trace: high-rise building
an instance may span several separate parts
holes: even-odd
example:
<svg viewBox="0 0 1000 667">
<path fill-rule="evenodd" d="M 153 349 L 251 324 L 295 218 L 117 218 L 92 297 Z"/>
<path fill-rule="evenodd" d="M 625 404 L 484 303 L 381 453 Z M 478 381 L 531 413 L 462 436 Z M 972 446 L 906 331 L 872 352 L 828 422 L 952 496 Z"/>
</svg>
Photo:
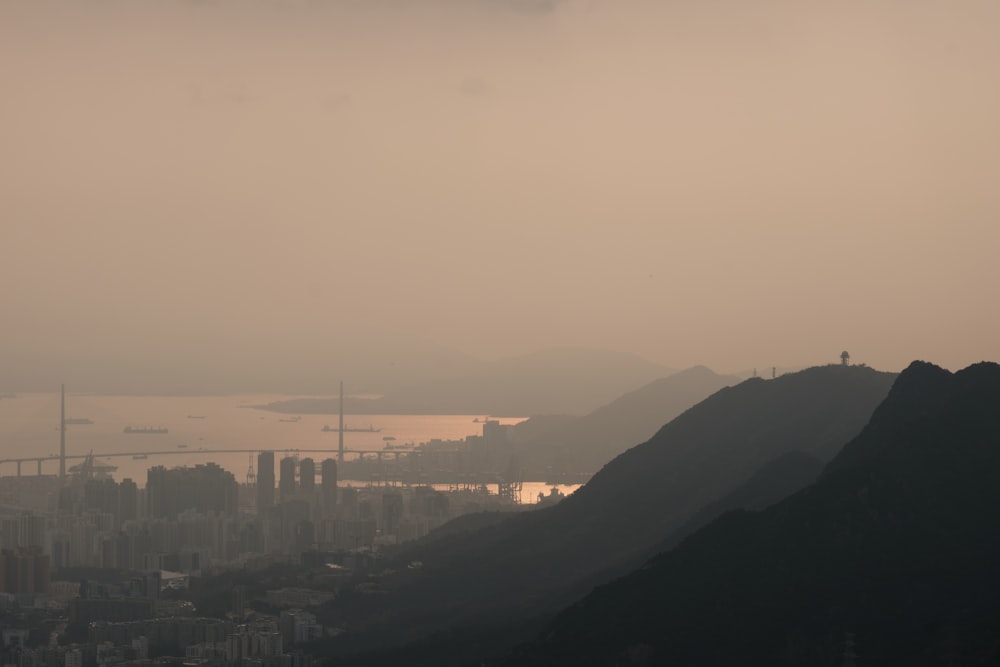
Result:
<svg viewBox="0 0 1000 667">
<path fill-rule="evenodd" d="M 163 466 L 153 466 L 147 470 L 146 495 L 146 516 L 151 517 L 159 517 L 166 516 L 168 512 L 168 502 L 169 492 L 167 488 L 167 469 Z"/>
<path fill-rule="evenodd" d="M 84 482 L 83 510 L 88 511 L 94 511 L 104 514 L 108 514 L 114 516 L 115 526 L 120 526 L 120 487 L 111 477 L 104 479 L 91 479 Z"/>
<path fill-rule="evenodd" d="M 137 519 L 138 505 L 138 488 L 136 483 L 130 478 L 126 478 L 122 480 L 119 489 L 119 514 L 120 522 L 119 526 L 126 521 Z"/>
<path fill-rule="evenodd" d="M 299 464 L 299 489 L 303 498 L 312 504 L 315 493 L 315 464 L 312 458 L 303 458 Z"/>
<path fill-rule="evenodd" d="M 257 463 L 257 509 L 258 515 L 263 515 L 266 510 L 274 505 L 275 473 L 275 456 L 273 451 L 263 451 L 258 454 Z"/>
<path fill-rule="evenodd" d="M 335 512 L 337 500 L 338 467 L 336 459 L 326 459 L 321 463 L 322 483 L 322 510 L 325 516 L 332 517 Z"/>
<path fill-rule="evenodd" d="M 294 498 L 296 490 L 296 483 L 295 479 L 296 473 L 296 459 L 293 457 L 284 457 L 280 463 L 279 494 L 280 501 L 285 502 Z"/>
</svg>

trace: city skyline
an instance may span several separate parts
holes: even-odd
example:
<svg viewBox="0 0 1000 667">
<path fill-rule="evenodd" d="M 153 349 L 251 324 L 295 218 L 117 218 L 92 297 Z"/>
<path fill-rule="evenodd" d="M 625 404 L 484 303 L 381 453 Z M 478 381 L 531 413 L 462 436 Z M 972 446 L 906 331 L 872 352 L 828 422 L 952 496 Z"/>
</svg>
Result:
<svg viewBox="0 0 1000 667">
<path fill-rule="evenodd" d="M 1000 665 L 1000 543 L 995 528 L 1000 472 L 1000 261 L 1000 4 L 996 0 L 807 2 L 779 0 L 0 0 L 0 665 L 15 667 L 530 667 L 534 665 Z"/>
</svg>

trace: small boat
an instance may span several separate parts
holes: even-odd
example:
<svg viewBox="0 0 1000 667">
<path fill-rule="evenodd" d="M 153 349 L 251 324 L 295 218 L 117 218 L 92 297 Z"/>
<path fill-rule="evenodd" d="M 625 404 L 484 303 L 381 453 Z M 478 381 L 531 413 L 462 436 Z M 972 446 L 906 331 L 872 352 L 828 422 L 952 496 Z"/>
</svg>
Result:
<svg viewBox="0 0 1000 667">
<path fill-rule="evenodd" d="M 296 417 L 286 418 L 281 418 L 277 421 L 282 422 L 294 423 L 301 420 L 301 416 L 294 416 Z"/>
<path fill-rule="evenodd" d="M 187 445 L 185 444 L 178 444 L 177 447 L 179 449 L 183 449 L 187 448 Z"/>
<path fill-rule="evenodd" d="M 87 425 L 95 423 L 91 419 L 87 418 L 75 417 L 77 418 L 68 418 L 65 420 L 65 424 L 70 425 Z"/>
<path fill-rule="evenodd" d="M 136 454 L 131 457 L 135 460 L 143 460 L 148 458 L 149 457 L 145 454 Z"/>
<path fill-rule="evenodd" d="M 188 420 L 189 419 L 205 419 L 206 417 L 207 416 L 201 415 L 187 415 Z"/>
</svg>

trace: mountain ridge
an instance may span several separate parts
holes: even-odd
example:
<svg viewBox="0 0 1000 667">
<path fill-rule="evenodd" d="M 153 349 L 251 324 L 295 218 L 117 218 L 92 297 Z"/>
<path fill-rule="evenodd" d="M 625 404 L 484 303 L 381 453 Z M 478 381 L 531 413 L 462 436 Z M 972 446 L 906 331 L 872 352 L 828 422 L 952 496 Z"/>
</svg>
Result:
<svg viewBox="0 0 1000 667">
<path fill-rule="evenodd" d="M 579 470 L 594 471 L 635 444 L 647 441 L 667 422 L 722 388 L 740 383 L 737 377 L 717 374 L 701 364 L 655 380 L 621 395 L 612 401 L 580 417 L 553 416 L 533 417 L 511 428 L 511 439 L 517 443 L 520 451 L 529 456 L 542 447 L 555 448 L 561 453 L 561 464 Z"/>
<path fill-rule="evenodd" d="M 827 467 L 816 483 L 761 512 L 731 511 L 624 578 L 601 587 L 562 613 L 534 642 L 518 650 L 504 664 L 778 664 L 832 664 L 842 652 L 847 633 L 858 634 L 857 647 L 867 664 L 953 664 L 938 654 L 946 647 L 973 665 L 1000 660 L 1000 646 L 985 629 L 1000 621 L 1000 576 L 993 564 L 1000 555 L 1000 541 L 992 527 L 1000 491 L 994 481 L 1000 470 L 1000 366 L 985 362 L 952 374 L 924 362 L 916 362 L 903 372 L 868 424 Z M 604 634 L 599 642 L 592 636 L 598 626 Z"/>
<path fill-rule="evenodd" d="M 324 623 L 353 625 L 348 632 L 322 649 L 332 656 L 417 641 L 434 633 L 505 618 L 555 612 L 597 585 L 629 571 L 655 553 L 657 546 L 700 509 L 732 492 L 775 456 L 797 449 L 825 461 L 862 428 L 896 376 L 866 368 L 821 367 L 771 380 L 753 379 L 722 389 L 662 427 L 652 438 L 613 459 L 586 485 L 554 507 L 510 517 L 473 534 L 449 541 L 446 549 L 430 544 L 407 548 L 388 566 L 398 574 L 379 579 L 385 596 L 345 594 L 323 611 Z M 417 572 L 404 566 L 415 559 L 424 564 Z"/>
</svg>

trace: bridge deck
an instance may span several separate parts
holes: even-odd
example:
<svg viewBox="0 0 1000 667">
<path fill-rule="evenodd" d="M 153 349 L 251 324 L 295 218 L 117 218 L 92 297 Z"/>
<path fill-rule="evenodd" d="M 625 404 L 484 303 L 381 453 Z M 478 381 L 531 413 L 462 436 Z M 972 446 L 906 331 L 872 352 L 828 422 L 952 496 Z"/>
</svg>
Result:
<svg viewBox="0 0 1000 667">
<path fill-rule="evenodd" d="M 326 454 L 333 458 L 337 458 L 340 452 L 339 448 L 315 449 L 289 448 L 285 449 L 199 449 L 177 448 L 179 449 L 77 454 L 66 454 L 65 460 L 87 459 L 85 458 L 101 459 L 121 457 L 177 455 L 244 454 L 251 454 L 269 451 L 278 454 L 290 455 L 301 454 Z M 397 458 L 402 456 L 417 453 L 413 450 L 369 450 L 343 449 L 343 455 L 356 455 L 359 460 L 369 455 L 381 459 L 386 456 Z M 0 464 L 12 463 L 17 465 L 17 473 L 20 477 L 22 464 L 32 462 L 36 463 L 40 474 L 41 464 L 46 461 L 58 461 L 61 457 L 56 453 L 42 456 L 16 457 L 0 459 Z"/>
</svg>

